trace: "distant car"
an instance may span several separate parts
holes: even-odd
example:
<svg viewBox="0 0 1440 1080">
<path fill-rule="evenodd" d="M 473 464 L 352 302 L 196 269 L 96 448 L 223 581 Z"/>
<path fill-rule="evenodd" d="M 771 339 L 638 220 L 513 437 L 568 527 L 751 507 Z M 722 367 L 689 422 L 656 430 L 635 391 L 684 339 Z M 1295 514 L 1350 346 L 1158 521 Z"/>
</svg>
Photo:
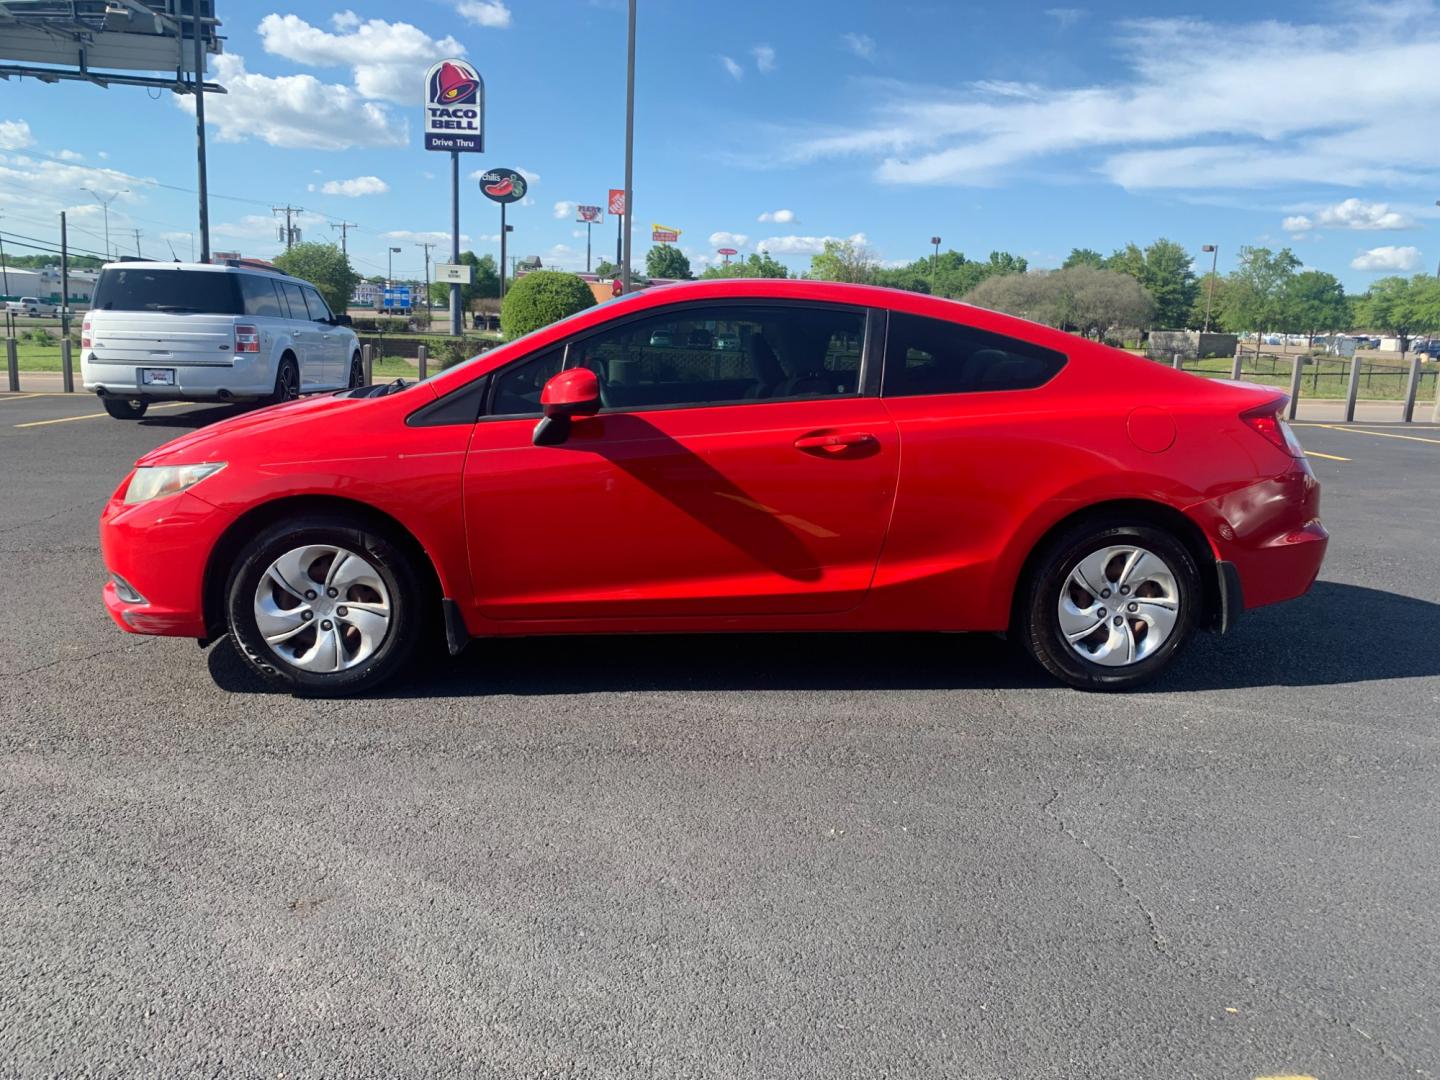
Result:
<svg viewBox="0 0 1440 1080">
<path fill-rule="evenodd" d="M 6 310 L 12 314 L 36 317 L 46 316 L 51 317 L 57 316 L 59 312 L 57 305 L 44 302 L 34 297 L 23 297 L 18 300 L 6 302 Z"/>
<path fill-rule="evenodd" d="M 1264 336 L 1263 343 L 1269 345 L 1280 345 L 1285 343 L 1285 338 L 1278 334 L 1269 334 Z"/>
<path fill-rule="evenodd" d="M 363 380 L 360 349 L 348 315 L 334 315 L 314 285 L 276 270 L 250 266 L 132 261 L 105 265 L 96 283 L 91 307 L 82 324 L 81 363 L 85 389 L 97 394 L 111 417 L 139 419 L 153 401 L 287 401 L 303 393 L 359 386 Z"/>
<path fill-rule="evenodd" d="M 741 346 L 740 339 L 738 335 L 731 333 L 721 333 L 716 336 L 713 348 L 719 351 L 738 351 Z"/>
<path fill-rule="evenodd" d="M 687 347 L 708 349 L 712 348 L 714 339 L 712 332 L 706 328 L 694 328 L 689 331 L 686 341 Z"/>
<path fill-rule="evenodd" d="M 1328 545 L 1319 517 L 1319 485 L 1284 417 L 1287 398 L 1271 388 L 1200 378 L 1036 323 L 921 294 L 834 282 L 726 279 L 650 290 L 582 311 L 417 383 L 395 382 L 291 403 L 201 428 L 146 454 L 120 483 L 101 517 L 105 607 L 123 630 L 212 640 L 227 633 L 258 676 L 300 694 L 358 694 L 409 667 L 429 623 L 457 653 L 471 637 L 559 634 L 800 631 L 1004 631 L 1065 684 L 1122 690 L 1162 673 L 1198 630 L 1227 630 L 1242 612 L 1306 593 Z M 719 324 L 737 328 L 748 346 L 723 365 L 675 365 L 673 350 L 655 346 Z M 556 522 L 582 522 L 583 541 Z M 1272 618 L 1256 634 L 1284 634 Z"/>
</svg>

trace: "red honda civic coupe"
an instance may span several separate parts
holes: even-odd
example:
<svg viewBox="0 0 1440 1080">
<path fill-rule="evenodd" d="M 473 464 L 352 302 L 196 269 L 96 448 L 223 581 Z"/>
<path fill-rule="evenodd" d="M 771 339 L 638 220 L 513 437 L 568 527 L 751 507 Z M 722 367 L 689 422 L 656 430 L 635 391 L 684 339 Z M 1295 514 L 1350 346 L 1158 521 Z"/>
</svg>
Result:
<svg viewBox="0 0 1440 1080">
<path fill-rule="evenodd" d="M 1226 631 L 1242 611 L 1303 595 L 1316 577 L 1326 548 L 1317 481 L 1283 418 L 1284 396 L 1263 387 L 1203 379 L 1027 321 L 920 294 L 819 281 L 727 280 L 656 288 L 579 313 L 422 381 L 369 386 L 265 408 L 185 435 L 144 456 L 116 490 L 101 518 L 106 608 L 125 631 L 212 640 L 228 632 L 259 674 L 300 694 L 364 692 L 404 668 L 428 629 L 457 652 L 472 638 L 537 634 L 907 630 L 1008 632 L 1057 678 L 1079 688 L 1128 688 L 1162 672 L 1196 630 Z"/>
</svg>

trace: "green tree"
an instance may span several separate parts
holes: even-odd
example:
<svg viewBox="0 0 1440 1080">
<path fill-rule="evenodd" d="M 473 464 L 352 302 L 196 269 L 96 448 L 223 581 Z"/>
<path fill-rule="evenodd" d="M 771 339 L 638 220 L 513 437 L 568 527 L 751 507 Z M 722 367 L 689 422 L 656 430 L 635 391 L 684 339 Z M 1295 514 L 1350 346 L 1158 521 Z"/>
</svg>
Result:
<svg viewBox="0 0 1440 1080">
<path fill-rule="evenodd" d="M 678 279 L 684 280 L 692 277 L 691 267 L 688 259 L 680 249 L 666 244 L 657 244 L 650 249 L 646 256 L 646 273 L 651 278 Z"/>
<path fill-rule="evenodd" d="M 1141 248 L 1132 242 L 1127 244 L 1124 248 L 1115 250 L 1111 255 L 1104 260 L 1104 268 L 1126 274 L 1138 281 L 1142 280 L 1145 269 L 1145 255 Z"/>
<path fill-rule="evenodd" d="M 950 298 L 962 298 L 989 277 L 1026 273 L 1028 266 L 1027 260 L 1007 252 L 995 251 L 984 261 L 968 259 L 963 253 L 950 249 L 937 256 L 925 255 L 901 267 L 872 267 L 870 280 L 877 284 Z"/>
<path fill-rule="evenodd" d="M 619 276 L 620 270 L 618 265 L 602 258 L 599 263 L 595 265 L 594 272 L 599 278 L 608 278 Z"/>
<path fill-rule="evenodd" d="M 866 247 L 851 240 L 826 239 L 822 252 L 812 255 L 811 267 L 806 276 L 812 279 L 856 283 L 869 283 L 873 281 L 878 265 L 873 255 Z"/>
<path fill-rule="evenodd" d="M 1288 248 L 1273 253 L 1269 248 L 1247 246 L 1240 249 L 1238 269 L 1229 276 L 1225 283 L 1223 317 L 1226 325 L 1231 331 L 1256 333 L 1256 351 L 1258 355 L 1265 331 L 1279 325 L 1283 314 L 1283 302 L 1288 283 L 1302 263 Z"/>
<path fill-rule="evenodd" d="M 334 312 L 345 312 L 352 294 L 360 279 L 339 247 L 333 244 L 306 242 L 295 245 L 274 259 L 274 265 L 281 270 L 316 286 Z"/>
<path fill-rule="evenodd" d="M 513 339 L 590 307 L 597 302 L 589 286 L 576 274 L 543 270 L 524 275 L 509 287 L 501 308 L 501 327 L 506 339 Z"/>
<path fill-rule="evenodd" d="M 990 276 L 964 298 L 971 303 L 1104 340 L 1120 330 L 1142 330 L 1153 316 L 1154 303 L 1148 292 L 1133 278 L 1115 271 L 1082 264 L 1058 271 Z"/>
<path fill-rule="evenodd" d="M 1440 279 L 1426 274 L 1418 274 L 1410 278 L 1395 276 L 1376 280 L 1361 298 L 1356 311 L 1356 322 L 1366 328 L 1399 337 L 1402 360 L 1409 347 L 1411 337 L 1419 333 L 1440 330 Z"/>
<path fill-rule="evenodd" d="M 1350 310 L 1342 283 L 1331 274 L 1321 271 L 1309 270 L 1294 275 L 1285 285 L 1282 296 L 1280 329 L 1290 332 L 1307 334 L 1311 348 L 1318 332 L 1344 329 L 1349 327 Z"/>
<path fill-rule="evenodd" d="M 1085 248 L 1072 248 L 1071 252 L 1062 265 L 1062 269 L 1068 269 L 1078 266 L 1089 266 L 1097 268 L 1104 267 L 1105 259 L 1101 253 L 1093 249 Z"/>
<path fill-rule="evenodd" d="M 1226 280 L 1222 274 L 1206 272 L 1197 282 L 1195 296 L 1186 322 L 1187 326 L 1203 330 L 1207 328 L 1212 331 L 1221 331 L 1229 329 L 1223 318 Z"/>
<path fill-rule="evenodd" d="M 1198 282 L 1192 269 L 1193 259 L 1182 245 L 1161 237 L 1144 250 L 1144 266 L 1139 282 L 1151 295 L 1155 303 L 1154 323 L 1159 327 L 1177 329 L 1184 328 L 1195 299 Z"/>
<path fill-rule="evenodd" d="M 789 276 L 786 267 L 773 258 L 768 252 L 758 254 L 752 253 L 747 258 L 726 264 L 712 265 L 699 276 L 703 279 L 736 278 L 785 278 Z"/>
</svg>

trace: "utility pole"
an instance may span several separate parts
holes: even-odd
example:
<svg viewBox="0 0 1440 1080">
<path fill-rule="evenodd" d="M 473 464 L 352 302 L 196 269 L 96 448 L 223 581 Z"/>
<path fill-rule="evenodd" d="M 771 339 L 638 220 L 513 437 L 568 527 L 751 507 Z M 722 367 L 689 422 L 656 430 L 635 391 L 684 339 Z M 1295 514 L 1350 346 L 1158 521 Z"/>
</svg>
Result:
<svg viewBox="0 0 1440 1080">
<path fill-rule="evenodd" d="M 631 289 L 631 263 L 634 208 L 633 203 L 633 147 L 636 19 L 636 0 L 629 0 L 628 13 L 627 85 L 625 161 L 625 219 L 622 266 L 622 293 L 629 296 Z"/>
<path fill-rule="evenodd" d="M 1202 252 L 1212 253 L 1212 268 L 1207 293 L 1207 301 L 1206 310 L 1202 333 L 1209 332 L 1214 289 L 1216 278 L 1216 269 L 1218 265 L 1218 245 L 1208 244 L 1202 246 Z"/>
<path fill-rule="evenodd" d="M 136 256 L 143 258 L 141 250 L 141 230 L 138 228 L 133 229 L 135 238 L 136 248 Z"/>
<path fill-rule="evenodd" d="M 108 199 L 103 197 L 98 191 L 86 187 L 85 190 L 96 197 L 104 212 L 105 244 L 105 252 L 107 261 L 113 258 L 108 223 L 108 206 L 121 194 L 128 193 L 128 188 L 111 194 Z"/>
<path fill-rule="evenodd" d="M 205 61 L 201 11 L 202 6 L 199 0 L 191 0 L 193 20 L 194 89 L 196 100 L 197 162 L 198 172 L 199 228 L 201 236 L 201 262 L 208 263 L 211 257 L 209 229 L 204 94 L 204 75 Z"/>
<path fill-rule="evenodd" d="M 61 278 L 61 317 L 62 339 L 68 339 L 70 322 L 69 315 L 69 274 L 67 216 L 65 211 L 60 211 Z"/>
<path fill-rule="evenodd" d="M 342 221 L 337 223 L 335 222 L 330 223 L 331 229 L 340 231 L 341 239 L 342 255 L 348 259 L 347 237 L 349 229 L 358 228 L 356 224 Z"/>
<path fill-rule="evenodd" d="M 430 330 L 431 312 L 429 294 L 430 272 L 430 249 L 438 245 L 433 242 L 416 242 L 416 246 L 424 248 L 424 290 L 422 297 L 426 321 L 426 330 Z"/>
<path fill-rule="evenodd" d="M 0 234 L 0 289 L 3 289 L 4 299 L 9 300 L 8 268 L 4 255 L 3 240 L 3 234 Z M 6 333 L 7 337 L 13 336 L 13 325 L 12 318 L 8 304 L 4 306 Z"/>
<path fill-rule="evenodd" d="M 303 212 L 303 208 L 287 205 L 283 207 L 272 207 L 272 212 L 276 214 L 285 213 L 285 224 L 279 235 L 284 241 L 288 252 L 298 240 L 300 235 L 299 228 L 292 226 L 292 215 Z M 202 236 L 202 261 L 208 261 L 208 237 Z"/>
</svg>

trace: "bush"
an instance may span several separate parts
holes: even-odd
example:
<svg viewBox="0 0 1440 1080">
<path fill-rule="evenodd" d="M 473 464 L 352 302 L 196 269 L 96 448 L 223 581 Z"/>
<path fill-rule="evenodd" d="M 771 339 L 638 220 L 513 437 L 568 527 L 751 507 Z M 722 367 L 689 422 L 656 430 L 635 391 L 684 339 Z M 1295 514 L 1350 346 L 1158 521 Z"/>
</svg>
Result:
<svg viewBox="0 0 1440 1080">
<path fill-rule="evenodd" d="M 426 337 L 422 343 L 427 347 L 427 355 L 431 363 L 437 364 L 441 370 L 449 368 L 470 358 L 483 350 L 473 341 L 448 337 Z"/>
<path fill-rule="evenodd" d="M 35 328 L 22 334 L 20 339 L 28 341 L 38 346 L 49 347 L 57 344 L 58 339 L 45 328 Z"/>
<path fill-rule="evenodd" d="M 501 309 L 501 329 L 506 339 L 511 340 L 595 305 L 596 300 L 588 285 L 575 274 L 552 271 L 539 271 L 522 276 L 508 290 Z"/>
<path fill-rule="evenodd" d="M 408 328 L 408 320 L 402 317 L 386 316 L 378 316 L 374 318 L 364 317 L 355 317 L 352 322 L 352 329 L 357 333 L 402 333 Z"/>
</svg>

